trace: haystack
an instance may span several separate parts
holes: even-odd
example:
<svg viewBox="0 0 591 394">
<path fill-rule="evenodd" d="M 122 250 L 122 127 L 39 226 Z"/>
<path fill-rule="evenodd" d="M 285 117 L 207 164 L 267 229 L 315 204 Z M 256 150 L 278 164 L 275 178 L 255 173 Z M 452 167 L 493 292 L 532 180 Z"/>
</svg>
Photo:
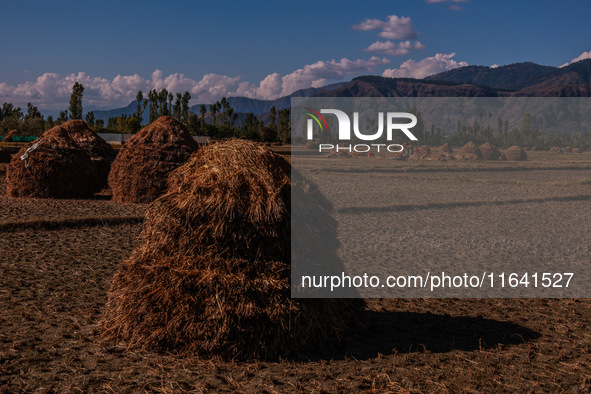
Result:
<svg viewBox="0 0 591 394">
<path fill-rule="evenodd" d="M 8 134 L 3 138 L 2 142 L 5 143 L 10 142 L 14 142 L 12 137 L 16 136 L 18 134 L 18 130 L 16 129 L 12 129 L 14 130 L 10 130 Z"/>
<path fill-rule="evenodd" d="M 149 207 L 142 235 L 142 244 L 116 272 L 109 291 L 106 309 L 100 324 L 101 330 L 108 339 L 126 342 L 131 348 L 203 355 L 219 355 L 229 358 L 274 358 L 314 347 L 326 348 L 340 339 L 347 330 L 358 321 L 364 305 L 362 300 L 299 299 L 290 297 L 291 219 L 291 193 L 304 196 L 320 196 L 313 185 L 304 181 L 285 159 L 266 148 L 245 140 L 230 140 L 202 148 L 183 166 L 170 174 L 168 191 Z M 320 211 L 312 210 L 324 219 L 333 207 L 324 199 Z M 324 224 L 336 223 L 333 219 L 320 221 Z M 305 207 L 315 206 L 305 200 Z M 321 237 L 314 235 L 313 242 Z"/>
<path fill-rule="evenodd" d="M 574 153 L 582 153 L 582 149 L 580 148 L 572 148 L 571 152 Z"/>
<path fill-rule="evenodd" d="M 527 160 L 527 155 L 526 153 L 521 147 L 517 146 L 512 146 L 505 151 L 505 155 L 508 161 L 523 161 Z"/>
<path fill-rule="evenodd" d="M 100 189 L 96 169 L 87 153 L 82 149 L 69 137 L 69 133 L 61 127 L 55 127 L 50 134 L 45 134 L 39 139 L 24 146 L 12 159 L 7 171 L 7 194 L 12 197 L 51 198 L 81 198 L 90 197 Z"/>
<path fill-rule="evenodd" d="M 482 160 L 482 153 L 478 147 L 472 142 L 468 142 L 461 148 L 456 156 L 457 159 L 462 160 Z"/>
<path fill-rule="evenodd" d="M 567 146 L 563 148 L 563 152 L 566 153 L 572 153 L 572 148 L 569 146 Z"/>
<path fill-rule="evenodd" d="M 97 170 L 97 175 L 102 188 L 107 187 L 108 183 L 108 177 L 111 165 L 117 154 L 111 145 L 91 130 L 85 122 L 81 120 L 71 120 L 61 124 L 60 127 L 66 130 L 70 138 L 89 155 Z M 50 129 L 43 135 L 50 136 L 54 129 Z"/>
<path fill-rule="evenodd" d="M 480 146 L 479 149 L 482 155 L 483 160 L 495 160 L 493 161 L 499 160 L 503 157 L 502 156 L 500 152 L 497 148 L 497 147 L 487 142 L 486 143 Z"/>
<path fill-rule="evenodd" d="M 198 145 L 184 125 L 173 117 L 163 116 L 144 128 L 137 134 L 127 141 L 112 165 L 108 181 L 113 193 L 113 200 L 120 202 L 141 203 L 149 203 L 161 195 L 166 189 L 166 181 L 170 172 L 184 164 L 191 153 L 198 149 Z"/>
<path fill-rule="evenodd" d="M 315 141 L 309 141 L 305 143 L 304 149 L 309 150 L 318 150 L 319 146 L 319 143 Z"/>
<path fill-rule="evenodd" d="M 439 149 L 439 153 L 443 153 L 448 154 L 450 155 L 453 154 L 453 150 L 449 143 L 444 143 Z"/>
<path fill-rule="evenodd" d="M 4 148 L 0 146 L 0 163 L 8 163 L 11 161 L 12 157 L 12 156 L 9 150 Z"/>
</svg>

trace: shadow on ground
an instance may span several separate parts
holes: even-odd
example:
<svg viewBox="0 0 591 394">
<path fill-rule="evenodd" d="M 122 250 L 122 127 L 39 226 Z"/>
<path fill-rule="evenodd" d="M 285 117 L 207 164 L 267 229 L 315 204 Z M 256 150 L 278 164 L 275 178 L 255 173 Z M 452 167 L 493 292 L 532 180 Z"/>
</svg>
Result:
<svg viewBox="0 0 591 394">
<path fill-rule="evenodd" d="M 448 315 L 439 315 L 428 313 L 404 312 L 382 312 L 368 311 L 364 326 L 349 334 L 339 349 L 321 351 L 323 353 L 301 355 L 298 359 L 312 360 L 327 359 L 333 360 L 351 358 L 362 360 L 372 359 L 382 355 L 387 355 L 397 353 L 415 353 L 420 352 L 443 353 L 455 350 L 468 351 L 476 351 L 490 349 L 501 349 L 535 340 L 540 337 L 540 334 L 517 324 L 478 317 L 455 317 Z"/>
</svg>

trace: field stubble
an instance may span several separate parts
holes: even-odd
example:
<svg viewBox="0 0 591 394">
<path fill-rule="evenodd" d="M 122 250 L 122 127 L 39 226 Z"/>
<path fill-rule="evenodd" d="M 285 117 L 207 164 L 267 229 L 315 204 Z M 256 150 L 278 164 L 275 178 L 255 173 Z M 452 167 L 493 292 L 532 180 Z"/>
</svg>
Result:
<svg viewBox="0 0 591 394">
<path fill-rule="evenodd" d="M 136 247 L 140 223 L 96 224 L 49 229 L 37 227 L 0 228 L 0 391 L 154 391 L 158 392 L 211 391 L 273 392 L 310 391 L 424 392 L 429 391 L 587 391 L 591 386 L 591 302 L 582 299 L 369 299 L 366 326 L 347 337 L 340 351 L 305 354 L 294 360 L 237 362 L 126 351 L 124 345 L 104 342 L 95 330 L 115 268 Z M 416 243 L 423 252 L 422 260 L 455 253 L 458 260 L 477 258 L 483 249 L 498 248 L 499 258 L 523 259 L 523 254 L 548 254 L 549 259 L 557 258 L 573 240 L 582 243 L 580 253 L 590 246 L 583 223 L 589 223 L 588 200 L 559 200 L 563 197 L 591 195 L 591 187 L 582 180 L 590 176 L 584 170 L 502 171 L 424 171 L 420 162 L 413 173 L 364 170 L 378 186 L 388 188 L 392 200 L 388 205 L 365 200 L 363 192 L 370 184 L 353 189 L 355 204 L 337 206 L 339 219 L 352 218 L 359 212 L 347 212 L 345 208 L 367 208 L 370 212 L 387 207 L 400 219 L 393 235 L 402 244 Z M 0 221 L 39 220 L 140 215 L 144 208 L 111 203 L 103 200 L 71 200 L 55 201 L 25 200 L 11 201 L 1 198 Z M 556 227 L 558 251 L 533 239 L 536 227 L 560 218 L 565 220 Z M 493 200 L 549 198 L 538 202 L 516 201 L 509 205 L 490 204 Z M 344 171 L 320 172 L 310 163 L 314 177 L 343 176 Z M 327 195 L 337 196 L 339 188 L 326 190 Z M 405 248 L 402 255 L 412 256 L 416 250 Z M 567 224 L 582 234 L 571 236 Z M 536 222 L 522 228 L 525 217 Z M 482 220 L 482 214 L 495 216 L 495 220 Z M 438 201 L 451 206 L 428 207 Z M 477 205 L 461 206 L 460 202 L 472 202 Z M 437 189 L 433 194 L 425 193 L 432 186 Z M 568 166 L 587 166 L 579 162 Z M 401 190 L 389 183 L 401 185 Z"/>
</svg>

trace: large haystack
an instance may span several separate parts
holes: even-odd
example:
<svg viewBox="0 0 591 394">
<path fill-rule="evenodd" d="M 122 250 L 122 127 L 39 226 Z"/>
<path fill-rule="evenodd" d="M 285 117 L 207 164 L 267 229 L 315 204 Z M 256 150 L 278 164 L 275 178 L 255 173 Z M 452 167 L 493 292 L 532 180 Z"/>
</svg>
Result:
<svg viewBox="0 0 591 394">
<path fill-rule="evenodd" d="M 113 191 L 113 199 L 120 202 L 141 203 L 149 203 L 161 195 L 166 189 L 166 181 L 170 172 L 184 164 L 189 156 L 198 149 L 198 145 L 184 125 L 173 117 L 163 116 L 144 128 L 137 134 L 126 142 L 113 164 L 109 176 L 109 185 Z"/>
<path fill-rule="evenodd" d="M 53 198 L 81 198 L 90 197 L 100 189 L 95 167 L 86 152 L 73 141 L 65 129 L 57 127 L 48 135 L 44 135 L 39 139 L 24 146 L 12 159 L 7 171 L 7 195 L 14 197 Z"/>
<path fill-rule="evenodd" d="M 61 128 L 65 129 L 72 140 L 89 155 L 97 170 L 97 174 L 101 187 L 106 187 L 108 183 L 108 177 L 111 165 L 116 156 L 116 153 L 112 146 L 90 129 L 84 120 L 72 120 L 60 124 Z M 48 136 L 51 135 L 53 129 L 47 131 L 44 135 Z"/>
<path fill-rule="evenodd" d="M 523 161 L 527 160 L 527 155 L 526 153 L 521 147 L 517 146 L 512 146 L 505 151 L 505 155 L 508 161 Z"/>
<path fill-rule="evenodd" d="M 9 150 L 4 148 L 0 146 L 0 163 L 8 163 L 11 161 L 12 157 L 12 156 Z"/>
<path fill-rule="evenodd" d="M 456 156 L 457 159 L 462 160 L 482 160 L 482 153 L 478 147 L 472 142 L 468 142 L 461 148 Z"/>
<path fill-rule="evenodd" d="M 497 148 L 497 147 L 487 142 L 486 143 L 480 146 L 479 149 L 482 154 L 483 161 L 484 160 L 489 160 L 494 161 L 502 159 L 502 156 L 500 152 Z"/>
<path fill-rule="evenodd" d="M 190 158 L 188 162 L 170 175 L 168 191 L 149 207 L 142 236 L 143 244 L 121 265 L 112 282 L 100 328 L 108 339 L 125 341 L 130 348 L 208 355 L 219 355 L 229 358 L 274 358 L 314 347 L 325 348 L 341 339 L 346 331 L 359 320 L 364 304 L 361 300 L 297 299 L 290 296 L 291 237 L 299 238 L 291 233 L 291 193 L 301 196 L 320 196 L 312 184 L 305 182 L 284 158 L 257 144 L 242 140 L 230 140 L 202 148 Z M 311 209 L 310 215 L 320 216 L 323 227 L 337 224 L 330 216 L 332 207 L 325 198 L 318 204 L 298 198 L 298 204 Z M 318 242 L 318 233 L 311 233 L 311 243 Z M 335 245 L 324 244 L 326 250 Z"/>
</svg>

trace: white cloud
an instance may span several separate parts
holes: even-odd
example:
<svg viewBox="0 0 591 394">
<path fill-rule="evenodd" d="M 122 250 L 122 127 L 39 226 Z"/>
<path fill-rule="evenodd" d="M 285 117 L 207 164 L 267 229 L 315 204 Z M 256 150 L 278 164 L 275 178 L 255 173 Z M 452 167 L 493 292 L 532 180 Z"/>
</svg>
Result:
<svg viewBox="0 0 591 394">
<path fill-rule="evenodd" d="M 416 40 L 413 44 L 409 40 L 398 43 L 393 42 L 388 40 L 389 41 L 377 41 L 372 44 L 365 51 L 375 51 L 383 53 L 389 55 L 408 55 L 412 49 L 422 49 L 426 47 L 420 42 Z"/>
<path fill-rule="evenodd" d="M 582 60 L 589 59 L 591 58 L 591 49 L 590 51 L 584 52 L 582 54 L 568 62 L 558 67 L 560 67 L 561 68 L 577 62 Z"/>
<path fill-rule="evenodd" d="M 365 19 L 360 23 L 353 26 L 354 29 L 363 31 L 376 30 L 381 30 L 378 34 L 378 36 L 386 39 L 398 39 L 402 40 L 407 39 L 417 39 L 417 34 L 410 18 L 408 17 L 399 17 L 396 15 L 390 15 L 386 21 L 384 21 L 377 19 Z"/>
<path fill-rule="evenodd" d="M 492 69 L 500 67 L 498 64 L 494 64 L 489 67 Z"/>
<path fill-rule="evenodd" d="M 211 103 L 225 96 L 233 96 L 237 95 L 261 99 L 271 99 L 290 94 L 299 89 L 323 86 L 331 81 L 339 81 L 350 75 L 372 72 L 375 67 L 389 63 L 388 59 L 374 56 L 366 60 L 362 59 L 352 60 L 348 59 L 321 61 L 305 66 L 286 75 L 282 76 L 277 73 L 270 74 L 257 84 L 239 80 L 241 78 L 215 74 L 206 74 L 199 80 L 188 78 L 184 74 L 176 73 L 165 76 L 161 70 L 155 70 L 148 79 L 137 74 L 131 75 L 118 75 L 111 80 L 99 77 L 92 77 L 83 72 L 61 76 L 55 73 L 45 73 L 33 81 L 24 82 L 14 86 L 0 82 L 0 102 L 10 102 L 18 106 L 25 107 L 28 101 L 45 110 L 67 109 L 73 83 L 78 81 L 85 87 L 84 96 L 84 107 L 113 107 L 125 105 L 134 100 L 138 90 L 142 90 L 145 97 L 150 89 L 160 90 L 165 88 L 172 93 L 190 91 L 192 98 L 191 103 Z"/>
<path fill-rule="evenodd" d="M 455 53 L 445 54 L 438 53 L 434 56 L 425 58 L 419 61 L 415 61 L 410 59 L 401 64 L 400 68 L 390 69 L 386 69 L 381 76 L 393 78 L 402 78 L 406 77 L 411 78 L 423 78 L 427 76 L 460 67 L 466 66 L 469 64 L 465 62 L 459 62 L 452 59 L 455 55 Z"/>
</svg>

